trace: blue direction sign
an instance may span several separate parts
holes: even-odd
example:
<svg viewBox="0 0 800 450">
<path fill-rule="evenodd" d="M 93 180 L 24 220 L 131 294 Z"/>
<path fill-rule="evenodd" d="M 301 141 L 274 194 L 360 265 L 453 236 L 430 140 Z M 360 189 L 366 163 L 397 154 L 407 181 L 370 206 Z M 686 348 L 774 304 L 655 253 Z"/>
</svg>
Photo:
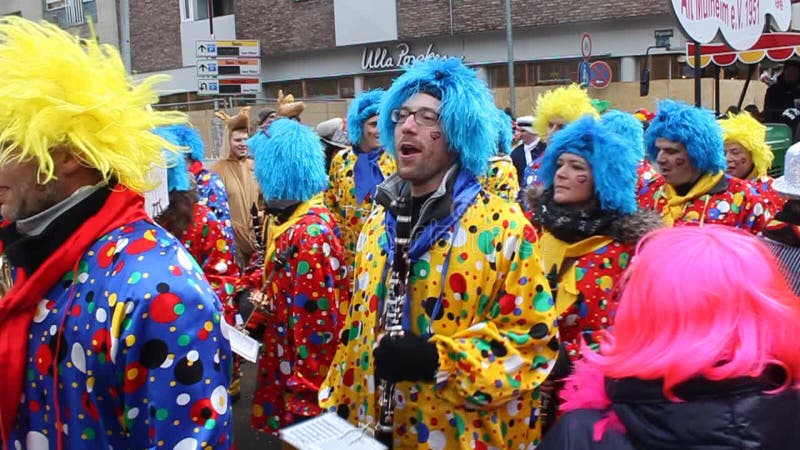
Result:
<svg viewBox="0 0 800 450">
<path fill-rule="evenodd" d="M 586 86 L 590 83 L 591 69 L 591 64 L 587 61 L 581 61 L 579 65 L 578 75 L 579 83 L 582 85 Z"/>
</svg>

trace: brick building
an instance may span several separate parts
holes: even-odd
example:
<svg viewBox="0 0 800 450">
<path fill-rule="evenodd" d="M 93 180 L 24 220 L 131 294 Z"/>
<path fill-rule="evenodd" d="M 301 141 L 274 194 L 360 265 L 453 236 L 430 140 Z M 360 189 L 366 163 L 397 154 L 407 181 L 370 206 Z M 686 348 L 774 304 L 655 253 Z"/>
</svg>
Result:
<svg viewBox="0 0 800 450">
<path fill-rule="evenodd" d="M 274 99 L 279 88 L 305 99 L 349 99 L 362 90 L 388 86 L 401 64 L 421 55 L 437 54 L 461 57 L 498 92 L 508 87 L 504 0 L 130 0 L 132 70 L 138 74 L 169 73 L 173 80 L 161 86 L 164 103 L 198 100 L 195 42 L 211 38 L 208 16 L 213 8 L 214 40 L 259 39 L 261 47 L 261 99 Z M 612 86 L 620 82 L 630 84 L 622 97 L 629 97 L 647 60 L 653 81 L 679 79 L 694 76 L 683 55 L 686 42 L 666 0 L 565 1 L 561 0 L 512 0 L 512 13 L 516 86 L 532 93 L 551 85 L 577 81 L 581 54 L 581 35 L 590 33 L 592 41 L 592 61 L 604 60 L 610 66 Z M 670 48 L 653 48 L 645 59 L 648 47 L 655 45 L 655 31 L 671 32 Z M 733 66 L 724 70 L 722 79 L 741 78 L 747 71 Z M 666 89 L 666 95 L 675 95 L 675 83 Z"/>
</svg>

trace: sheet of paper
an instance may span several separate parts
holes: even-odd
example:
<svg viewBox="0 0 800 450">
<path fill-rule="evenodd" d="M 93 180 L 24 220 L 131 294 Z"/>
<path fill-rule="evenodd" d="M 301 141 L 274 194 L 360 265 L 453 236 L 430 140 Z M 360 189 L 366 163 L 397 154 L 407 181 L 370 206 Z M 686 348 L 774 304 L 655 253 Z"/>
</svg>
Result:
<svg viewBox="0 0 800 450">
<path fill-rule="evenodd" d="M 260 344 L 259 342 L 252 338 L 246 333 L 237 329 L 223 320 L 221 321 L 222 333 L 230 342 L 232 351 L 250 362 L 257 362 Z"/>
<path fill-rule="evenodd" d="M 386 446 L 372 438 L 370 434 L 346 421 L 335 414 L 329 413 L 308 420 L 280 431 L 280 438 L 292 446 L 300 450 L 387 450 Z"/>
</svg>

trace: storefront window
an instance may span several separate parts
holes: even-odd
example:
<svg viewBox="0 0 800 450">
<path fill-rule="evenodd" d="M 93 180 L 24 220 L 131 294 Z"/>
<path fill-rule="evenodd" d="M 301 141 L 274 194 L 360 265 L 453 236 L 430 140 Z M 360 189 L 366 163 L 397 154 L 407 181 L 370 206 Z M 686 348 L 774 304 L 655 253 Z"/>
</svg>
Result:
<svg viewBox="0 0 800 450">
<path fill-rule="evenodd" d="M 649 57 L 649 62 L 650 80 L 661 80 L 681 78 L 682 74 L 681 64 L 678 60 L 679 55 L 670 54 L 666 55 L 655 55 Z M 645 58 L 640 58 L 639 63 L 639 73 L 644 69 L 647 59 Z"/>
<path fill-rule="evenodd" d="M 366 75 L 364 78 L 364 90 L 372 90 L 377 88 L 388 89 L 391 85 L 393 81 L 400 73 L 380 73 L 382 74 Z"/>
<path fill-rule="evenodd" d="M 507 64 L 495 65 L 487 67 L 490 88 L 502 88 L 509 87 L 508 70 Z M 532 75 L 533 63 L 515 62 L 514 69 L 515 86 L 528 86 L 534 84 L 534 78 Z"/>
<path fill-rule="evenodd" d="M 298 98 L 304 97 L 302 81 L 299 80 L 295 81 L 289 81 L 273 83 L 268 83 L 264 85 L 265 91 L 266 98 L 278 98 L 278 90 L 282 90 L 285 95 L 291 94 Z"/>
</svg>

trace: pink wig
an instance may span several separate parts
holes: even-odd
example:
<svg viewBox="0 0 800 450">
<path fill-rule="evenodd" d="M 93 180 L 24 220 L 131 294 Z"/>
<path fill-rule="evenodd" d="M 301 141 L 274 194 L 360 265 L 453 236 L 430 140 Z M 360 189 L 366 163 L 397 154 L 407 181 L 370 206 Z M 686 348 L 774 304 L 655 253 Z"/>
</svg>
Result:
<svg viewBox="0 0 800 450">
<path fill-rule="evenodd" d="M 787 384 L 800 385 L 800 299 L 794 295 L 769 252 L 757 238 L 726 226 L 665 228 L 651 233 L 640 242 L 620 298 L 613 334 L 605 333 L 600 355 L 584 347 L 583 356 L 610 378 L 664 379 L 664 395 L 674 400 L 678 400 L 671 392 L 676 385 L 696 376 L 717 380 L 760 375 L 769 364 L 778 364 L 788 372 Z"/>
</svg>

